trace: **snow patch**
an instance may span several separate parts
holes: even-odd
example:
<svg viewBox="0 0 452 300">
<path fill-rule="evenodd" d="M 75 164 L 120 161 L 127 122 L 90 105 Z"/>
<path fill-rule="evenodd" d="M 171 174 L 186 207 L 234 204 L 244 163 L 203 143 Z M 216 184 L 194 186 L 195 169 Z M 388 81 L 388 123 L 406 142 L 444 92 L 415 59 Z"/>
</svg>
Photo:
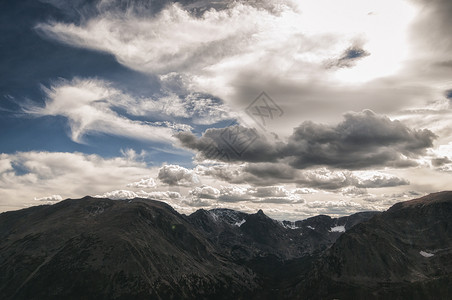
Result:
<svg viewBox="0 0 452 300">
<path fill-rule="evenodd" d="M 216 221 L 222 220 L 229 224 L 234 225 L 239 222 L 242 218 L 239 215 L 242 213 L 233 210 L 223 209 L 214 209 L 209 211 Z"/>
<path fill-rule="evenodd" d="M 315 227 L 309 226 L 309 225 L 306 227 L 312 230 L 315 230 Z"/>
<path fill-rule="evenodd" d="M 244 219 L 239 222 L 237 222 L 233 225 L 240 227 L 247 221 Z"/>
<path fill-rule="evenodd" d="M 423 257 L 427 257 L 428 258 L 434 256 L 434 254 L 428 252 L 422 251 L 419 252 L 421 256 L 422 255 Z"/>
<path fill-rule="evenodd" d="M 345 231 L 345 226 L 334 226 L 336 227 L 332 227 L 330 230 L 330 232 L 345 232 L 346 230 Z"/>
<path fill-rule="evenodd" d="M 298 229 L 301 227 L 296 226 L 295 223 L 296 222 L 284 221 L 278 221 L 284 228 L 289 229 L 296 230 L 294 229 Z"/>
<path fill-rule="evenodd" d="M 293 224 L 285 224 L 285 226 L 283 227 L 294 230 L 300 228 L 296 226 L 295 223 Z"/>
<path fill-rule="evenodd" d="M 215 222 L 218 222 L 219 218 L 217 214 L 216 215 L 213 211 L 209 211 L 209 213 L 212 218 Z"/>
</svg>

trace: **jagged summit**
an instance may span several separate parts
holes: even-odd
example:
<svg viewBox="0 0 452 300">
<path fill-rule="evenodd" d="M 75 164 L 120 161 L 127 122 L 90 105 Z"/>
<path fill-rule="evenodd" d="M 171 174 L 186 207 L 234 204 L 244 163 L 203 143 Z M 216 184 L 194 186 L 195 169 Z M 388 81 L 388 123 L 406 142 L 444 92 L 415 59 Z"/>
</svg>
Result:
<svg viewBox="0 0 452 300">
<path fill-rule="evenodd" d="M 265 216 L 264 211 L 263 213 L 262 209 L 259 209 L 257 213 L 257 215 L 261 216 Z"/>
</svg>

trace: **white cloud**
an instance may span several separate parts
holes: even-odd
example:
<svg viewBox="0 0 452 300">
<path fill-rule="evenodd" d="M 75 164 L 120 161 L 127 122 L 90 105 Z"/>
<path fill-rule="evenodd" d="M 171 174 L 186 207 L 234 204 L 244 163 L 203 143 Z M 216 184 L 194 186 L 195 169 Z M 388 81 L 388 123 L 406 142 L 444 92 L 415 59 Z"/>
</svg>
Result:
<svg viewBox="0 0 452 300">
<path fill-rule="evenodd" d="M 99 133 L 130 137 L 141 140 L 164 142 L 171 142 L 173 130 L 163 127 L 155 126 L 148 122 L 135 121 L 122 116 L 111 109 L 118 105 L 123 99 L 128 97 L 116 89 L 111 87 L 109 83 L 100 80 L 78 79 L 77 78 L 69 82 L 62 80 L 49 88 L 44 88 L 47 98 L 46 103 L 44 107 L 27 107 L 26 111 L 33 114 L 40 115 L 65 116 L 68 120 L 71 128 L 71 137 L 74 142 L 82 142 L 84 135 L 91 133 Z"/>
<path fill-rule="evenodd" d="M 79 24 L 50 23 L 38 25 L 38 30 L 50 37 L 73 46 L 99 50 L 113 54 L 119 62 L 133 69 L 149 74 L 158 74 L 164 89 L 182 92 L 189 95 L 183 99 L 171 92 L 159 99 L 136 99 L 110 87 L 104 89 L 105 83 L 95 85 L 84 97 L 89 99 L 94 91 L 97 98 L 103 95 L 133 116 L 142 116 L 158 112 L 176 118 L 190 118 L 196 124 L 210 124 L 226 118 L 225 106 L 192 91 L 210 93 L 221 98 L 234 109 L 246 107 L 262 90 L 266 90 L 284 110 L 284 117 L 271 130 L 285 135 L 303 120 L 318 118 L 325 122 L 335 122 L 347 110 L 373 109 L 379 113 L 387 112 L 414 128 L 428 128 L 440 136 L 435 150 L 420 163 L 422 168 L 359 173 L 325 169 L 295 171 L 281 168 L 277 179 L 270 171 L 268 177 L 244 171 L 245 167 L 240 165 L 209 167 L 202 172 L 194 171 L 206 183 L 219 190 L 223 182 L 266 186 L 298 184 L 299 195 L 306 193 L 306 198 L 317 197 L 306 189 L 330 191 L 357 202 L 369 199 L 377 206 L 383 207 L 394 201 L 391 195 L 409 189 L 417 190 L 423 193 L 447 188 L 452 167 L 450 151 L 447 147 L 452 133 L 450 123 L 450 102 L 445 99 L 439 100 L 445 89 L 450 89 L 450 77 L 445 68 L 433 78 L 427 78 L 434 67 L 424 48 L 413 48 L 408 36 L 411 24 L 417 11 L 406 1 L 345 1 L 309 0 L 290 5 L 282 0 L 278 14 L 246 3 L 234 4 L 221 11 L 212 10 L 196 18 L 178 5 L 170 6 L 154 19 L 132 14 L 120 15 L 101 10 L 101 14 Z M 146 133 L 136 129 L 147 130 L 149 123 L 141 123 L 106 114 L 113 104 L 108 101 L 87 103 L 90 113 L 86 115 L 70 110 L 74 140 L 93 130 L 110 130 L 119 134 L 146 137 Z M 338 57 L 348 48 L 357 45 L 370 54 L 350 68 L 325 69 L 325 62 Z M 255 200 L 247 191 L 225 190 L 218 198 L 239 203 Z M 155 124 L 169 131 L 189 129 L 179 124 Z M 408 109 L 414 106 L 427 109 L 397 114 L 398 109 Z M 5 160 L 0 165 L 0 173 L 10 171 L 10 163 Z M 181 181 L 180 186 L 193 184 L 190 175 Z M 106 117 L 111 123 L 103 127 L 95 123 Z M 440 57 L 450 61 L 450 50 Z M 424 59 L 421 63 L 412 57 Z M 213 177 L 222 181 L 216 184 Z M 425 17 L 423 25 L 430 21 Z M 126 131 L 129 125 L 135 129 Z M 172 135 L 162 134 L 164 139 Z"/>
<path fill-rule="evenodd" d="M 313 208 L 329 208 L 348 207 L 358 207 L 362 206 L 358 203 L 351 201 L 314 201 L 312 202 L 308 202 L 307 205 L 308 207 Z"/>
<path fill-rule="evenodd" d="M 211 124 L 228 119 L 232 116 L 226 106 L 219 101 L 205 95 L 191 93 L 183 98 L 171 93 L 155 99 L 139 97 L 134 97 L 113 87 L 111 82 L 94 79 L 82 79 L 76 78 L 71 81 L 61 80 L 55 83 L 50 88 L 42 87 L 46 95 L 46 102 L 44 107 L 25 107 L 26 112 L 37 115 L 65 116 L 68 120 L 71 130 L 71 139 L 76 142 L 83 142 L 83 136 L 87 134 L 100 133 L 126 137 L 140 140 L 170 143 L 174 141 L 172 136 L 175 131 L 190 130 L 191 126 L 185 124 L 167 121 L 141 121 L 135 120 L 130 117 L 144 117 L 150 120 L 164 116 L 168 118 L 185 118 L 196 124 Z M 117 112 L 115 108 L 123 109 L 130 116 L 124 116 Z"/>
<path fill-rule="evenodd" d="M 5 173 L 3 172 L 11 171 L 13 168 L 10 160 L 6 158 L 8 156 L 5 154 L 0 154 L 0 174 Z"/>
<path fill-rule="evenodd" d="M 347 187 L 370 188 L 379 188 L 386 187 L 401 186 L 409 184 L 407 180 L 395 175 L 379 171 L 353 171 L 330 169 L 325 167 L 305 170 L 295 170 L 282 163 L 273 164 L 269 163 L 264 164 L 258 163 L 247 163 L 242 165 L 223 164 L 208 166 L 198 165 L 195 170 L 198 174 L 215 178 L 229 183 L 271 186 L 279 183 L 292 184 L 296 184 L 299 186 L 295 193 L 300 194 L 310 194 L 316 192 L 317 189 L 324 190 L 336 190 Z"/>
<path fill-rule="evenodd" d="M 378 112 L 388 112 L 413 102 L 413 98 L 431 94 L 431 88 L 423 87 L 421 91 L 404 87 L 408 85 L 419 86 L 396 78 L 391 78 L 391 83 L 376 78 L 399 75 L 409 54 L 408 43 L 409 27 L 417 11 L 410 3 L 402 0 L 382 0 L 377 3 L 371 0 L 354 1 L 348 0 L 340 2 L 328 0 L 302 2 L 284 0 L 277 3 L 238 1 L 223 6 L 221 10 L 209 9 L 195 16 L 178 4 L 169 5 L 154 17 L 138 15 L 130 11 L 126 14 L 119 14 L 104 8 L 95 17 L 88 17 L 80 24 L 72 24 L 52 22 L 38 24 L 36 28 L 46 36 L 73 46 L 97 50 L 113 54 L 119 62 L 133 69 L 150 74 L 158 74 L 168 89 L 206 92 L 220 97 L 235 109 L 244 107 L 243 102 L 248 104 L 263 90 L 267 90 L 285 110 L 285 119 L 271 129 L 287 133 L 304 118 L 316 116 L 328 121 L 337 117 L 345 110 L 373 109 Z M 351 68 L 327 69 L 324 62 L 336 57 L 352 46 L 357 44 L 370 54 Z M 394 81 L 403 82 L 404 88 L 391 89 Z M 169 108 L 171 113 L 175 108 L 178 113 L 176 105 Z"/>
<path fill-rule="evenodd" d="M 220 192 L 219 201 L 226 202 L 236 202 L 251 201 L 253 197 L 248 194 L 248 188 L 246 187 L 234 186 L 229 186 L 225 187 L 221 187 Z"/>
<path fill-rule="evenodd" d="M 62 196 L 58 195 L 50 195 L 52 196 L 48 196 L 39 198 L 35 197 L 34 199 L 35 201 L 46 202 L 50 204 L 51 204 L 62 201 L 63 200 Z"/>
<path fill-rule="evenodd" d="M 12 168 L 6 168 L 0 175 L 0 206 L 20 207 L 24 205 L 37 205 L 32 200 L 38 195 L 48 195 L 49 191 L 64 198 L 78 198 L 87 195 L 94 195 L 117 189 L 125 186 L 132 181 L 136 181 L 158 171 L 155 169 L 151 169 L 143 162 L 132 159 L 128 157 L 105 158 L 95 155 L 89 155 L 78 153 L 54 152 L 36 152 L 20 152 L 13 154 L 0 154 L 0 165 L 10 164 Z"/>
<path fill-rule="evenodd" d="M 341 189 L 341 191 L 344 196 L 353 197 L 360 197 L 367 196 L 369 195 L 366 189 L 354 187 L 349 187 Z"/>
<path fill-rule="evenodd" d="M 387 208 L 384 206 L 380 205 L 380 203 L 367 203 L 361 202 L 357 200 L 344 200 L 322 201 L 316 200 L 312 201 L 306 202 L 306 207 L 302 209 L 312 215 L 324 214 L 337 215 L 341 216 L 348 215 L 361 211 L 379 211 Z"/>
<path fill-rule="evenodd" d="M 229 186 L 223 186 L 219 189 L 208 186 L 198 187 L 191 191 L 190 194 L 196 198 L 201 199 L 214 199 L 218 201 L 218 203 L 225 202 L 243 202 L 266 203 L 277 203 L 282 204 L 286 203 L 297 204 L 304 203 L 304 200 L 299 195 L 288 190 L 283 186 L 251 187 L 231 185 Z"/>
<path fill-rule="evenodd" d="M 279 204 L 286 203 L 298 204 L 306 202 L 301 198 L 299 194 L 292 191 L 287 190 L 284 186 L 268 186 L 264 187 L 260 187 L 252 188 L 248 190 L 248 194 L 249 194 L 255 197 L 255 202 L 260 203 L 281 203 Z"/>
<path fill-rule="evenodd" d="M 143 198 L 154 199 L 159 200 L 163 200 L 178 199 L 182 198 L 181 194 L 179 192 L 171 191 L 155 191 L 153 192 L 148 192 L 150 193 L 143 192 L 139 193 L 139 196 Z"/>
<path fill-rule="evenodd" d="M 197 176 L 194 171 L 185 168 L 178 165 L 165 165 L 159 169 L 158 175 L 158 179 L 162 182 L 171 186 L 175 185 L 186 186 L 191 186 L 197 184 L 199 184 L 199 180 Z"/>
<path fill-rule="evenodd" d="M 157 185 L 155 181 L 152 177 L 148 177 L 150 178 L 144 178 L 136 182 L 131 183 L 127 184 L 127 187 L 139 188 L 142 189 L 155 188 Z"/>
<path fill-rule="evenodd" d="M 176 4 L 172 4 L 155 18 L 151 19 L 130 15 L 119 17 L 113 14 L 106 13 L 90 20 L 81 26 L 72 24 L 56 23 L 40 24 L 36 27 L 49 36 L 71 45 L 113 53 L 120 62 L 134 69 L 147 72 L 165 74 L 175 71 L 206 67 L 218 61 L 219 57 L 236 54 L 243 43 L 243 37 L 251 35 L 256 30 L 257 24 L 243 28 L 243 18 L 247 16 L 254 20 L 260 11 L 238 4 L 232 10 L 218 11 L 208 11 L 200 18 L 196 18 Z M 237 32 L 243 33 L 237 36 Z M 228 48 L 223 47 L 227 44 Z"/>
<path fill-rule="evenodd" d="M 287 190 L 282 186 L 268 186 L 264 187 L 258 187 L 253 190 L 252 193 L 255 197 L 286 197 L 290 195 L 290 192 Z"/>
<path fill-rule="evenodd" d="M 194 196 L 194 197 L 208 199 L 217 199 L 220 195 L 220 190 L 219 190 L 216 188 L 210 186 L 206 186 L 204 185 L 200 187 L 195 187 L 194 189 L 190 191 L 190 194 Z"/>
<path fill-rule="evenodd" d="M 234 115 L 226 105 L 222 104 L 220 100 L 198 93 L 191 93 L 182 98 L 173 93 L 169 93 L 169 94 L 158 99 L 153 102 L 148 100 L 142 101 L 136 105 L 127 105 L 127 111 L 135 115 L 143 115 L 147 113 L 146 107 L 150 102 L 154 106 L 147 108 L 153 111 L 158 111 L 168 116 L 190 119 L 194 124 L 210 125 L 225 120 L 232 119 Z"/>
<path fill-rule="evenodd" d="M 309 194 L 316 193 L 317 191 L 317 190 L 309 188 L 297 188 L 292 191 L 292 192 L 296 194 Z"/>
<path fill-rule="evenodd" d="M 322 213 L 325 214 L 344 215 L 364 210 L 377 210 L 386 209 L 395 202 L 411 199 L 423 195 L 425 189 L 440 190 L 430 184 L 438 181 L 438 175 L 446 176 L 442 173 L 430 173 L 423 175 L 430 180 L 427 186 L 421 186 L 420 192 L 403 193 L 406 188 L 389 187 L 379 194 L 357 195 L 357 190 L 353 188 L 331 192 L 306 190 L 288 185 L 260 186 L 255 187 L 247 185 L 223 185 L 214 178 L 204 175 L 192 174 L 196 171 L 172 165 L 168 169 L 173 176 L 168 177 L 188 184 L 194 175 L 199 176 L 198 180 L 209 184 L 187 187 L 177 186 L 178 191 L 168 191 L 168 185 L 159 184 L 150 191 L 140 190 L 141 185 L 152 185 L 152 178 L 156 178 L 161 168 L 150 168 L 143 162 L 139 160 L 139 155 L 134 155 L 128 151 L 124 151 L 125 156 L 107 159 L 94 155 L 88 155 L 77 153 L 24 152 L 0 155 L 0 165 L 6 165 L 0 176 L 0 207 L 5 210 L 38 204 L 44 202 L 52 203 L 67 198 L 79 198 L 86 195 L 96 195 L 113 199 L 131 199 L 136 197 L 159 200 L 166 202 L 182 213 L 189 213 L 199 207 L 211 208 L 216 207 L 223 207 L 253 212 L 260 208 L 264 210 L 274 217 L 296 220 Z M 122 189 L 132 182 L 132 190 Z M 47 196 L 50 190 L 56 196 Z M 422 169 L 416 169 L 418 173 Z"/>
<path fill-rule="evenodd" d="M 106 198 L 114 200 L 121 200 L 138 198 L 139 197 L 138 194 L 132 191 L 124 190 L 114 190 L 116 191 L 107 192 L 101 195 L 96 195 L 93 197 L 102 198 Z"/>
<path fill-rule="evenodd" d="M 162 191 L 145 192 L 143 191 L 135 192 L 127 190 L 115 190 L 113 191 L 104 193 L 100 195 L 96 195 L 95 197 L 102 198 L 106 198 L 114 200 L 124 200 L 138 198 L 150 199 L 154 200 L 158 200 L 162 201 L 167 200 L 177 199 L 181 198 L 180 193 L 171 191 L 160 192 Z"/>
<path fill-rule="evenodd" d="M 408 185 L 410 181 L 398 177 L 394 175 L 389 174 L 378 171 L 353 171 L 353 175 L 356 179 L 355 178 L 356 183 L 353 184 L 357 187 L 364 188 L 375 188 L 382 187 L 399 186 Z"/>
<path fill-rule="evenodd" d="M 433 166 L 434 167 L 439 171 L 444 172 L 452 172 L 452 142 L 449 143 L 445 145 L 440 145 L 435 149 L 431 149 L 430 154 L 430 159 Z"/>
<path fill-rule="evenodd" d="M 168 117 L 183 118 L 188 119 L 195 124 L 202 124 L 207 125 L 216 123 L 223 120 L 231 119 L 233 115 L 228 107 L 226 106 L 218 99 L 208 95 L 199 93 L 189 93 L 184 96 L 179 96 L 172 92 L 166 92 L 165 94 L 154 99 L 148 98 L 134 98 L 123 93 L 116 100 L 115 105 L 124 109 L 130 114 L 134 116 L 159 116 L 164 115 Z"/>
</svg>

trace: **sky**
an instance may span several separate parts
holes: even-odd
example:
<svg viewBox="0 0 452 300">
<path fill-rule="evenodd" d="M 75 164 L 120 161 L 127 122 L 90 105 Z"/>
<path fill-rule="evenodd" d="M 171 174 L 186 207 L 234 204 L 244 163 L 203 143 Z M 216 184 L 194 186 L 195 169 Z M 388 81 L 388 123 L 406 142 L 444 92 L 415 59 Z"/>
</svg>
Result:
<svg viewBox="0 0 452 300">
<path fill-rule="evenodd" d="M 320 214 L 339 216 L 370 210 L 384 210 L 395 203 L 450 188 L 452 166 L 452 2 L 445 0 L 307 0 L 250 1 L 160 0 L 41 0 L 7 1 L 0 3 L 0 212 L 90 195 L 120 200 L 141 197 L 167 202 L 180 212 L 188 214 L 198 209 L 229 208 L 253 213 L 260 209 L 275 219 L 298 220 Z"/>
</svg>

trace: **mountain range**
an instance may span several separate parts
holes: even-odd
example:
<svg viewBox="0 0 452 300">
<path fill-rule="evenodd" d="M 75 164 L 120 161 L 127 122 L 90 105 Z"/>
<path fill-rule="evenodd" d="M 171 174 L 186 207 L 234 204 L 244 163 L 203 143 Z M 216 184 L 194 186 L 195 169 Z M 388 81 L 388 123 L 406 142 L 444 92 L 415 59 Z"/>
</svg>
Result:
<svg viewBox="0 0 452 300">
<path fill-rule="evenodd" d="M 65 200 L 56 204 L 32 207 L 0 214 L 0 299 L 364 299 L 450 299 L 452 295 L 452 192 L 440 192 L 417 199 L 396 204 L 384 212 L 363 212 L 339 218 L 322 215 L 295 222 L 273 220 L 261 210 L 254 215 L 227 209 L 199 210 L 188 216 L 179 213 L 165 203 L 146 199 L 114 200 L 89 197 Z"/>
</svg>

